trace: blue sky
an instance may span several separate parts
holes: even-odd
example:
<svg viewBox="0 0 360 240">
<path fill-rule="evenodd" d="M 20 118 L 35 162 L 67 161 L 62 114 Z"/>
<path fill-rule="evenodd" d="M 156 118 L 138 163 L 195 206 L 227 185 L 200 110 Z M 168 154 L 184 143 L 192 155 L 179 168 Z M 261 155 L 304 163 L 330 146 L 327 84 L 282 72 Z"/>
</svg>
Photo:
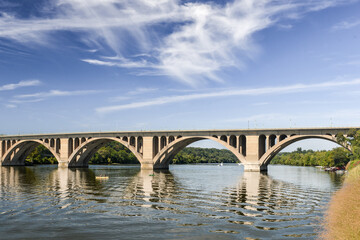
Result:
<svg viewBox="0 0 360 240">
<path fill-rule="evenodd" d="M 149 130 L 270 128 L 304 127 L 360 126 L 359 102 L 360 90 L 360 1 L 326 0 L 309 1 L 269 0 L 203 1 L 143 0 L 122 1 L 118 0 L 35 0 L 1 0 L 0 5 L 0 132 L 4 134 L 59 132 Z"/>
</svg>

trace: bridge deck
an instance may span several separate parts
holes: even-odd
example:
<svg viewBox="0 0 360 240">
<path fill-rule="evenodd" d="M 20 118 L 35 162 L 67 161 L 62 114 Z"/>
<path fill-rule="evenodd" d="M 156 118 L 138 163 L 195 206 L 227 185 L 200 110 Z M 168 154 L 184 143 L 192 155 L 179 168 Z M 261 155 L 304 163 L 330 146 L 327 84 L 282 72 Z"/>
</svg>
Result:
<svg viewBox="0 0 360 240">
<path fill-rule="evenodd" d="M 80 137 L 107 137 L 119 135 L 120 136 L 172 136 L 205 136 L 220 135 L 224 134 L 229 135 L 258 135 L 262 134 L 267 135 L 273 134 L 277 135 L 282 134 L 295 134 L 299 135 L 318 134 L 324 134 L 338 132 L 344 132 L 344 133 L 353 128 L 359 129 L 360 127 L 337 127 L 331 128 L 285 128 L 263 129 L 223 129 L 201 130 L 177 130 L 145 131 L 122 131 L 100 132 L 87 132 L 65 133 L 52 133 L 36 134 L 14 135 L 0 135 L 0 140 L 24 139 L 53 138 L 63 138 Z"/>
</svg>

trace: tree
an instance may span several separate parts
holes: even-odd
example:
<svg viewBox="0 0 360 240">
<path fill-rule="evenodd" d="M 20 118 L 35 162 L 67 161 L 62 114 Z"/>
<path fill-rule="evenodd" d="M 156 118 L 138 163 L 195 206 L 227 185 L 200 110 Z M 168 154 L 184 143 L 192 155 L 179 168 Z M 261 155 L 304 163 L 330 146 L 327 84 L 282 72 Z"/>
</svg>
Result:
<svg viewBox="0 0 360 240">
<path fill-rule="evenodd" d="M 360 130 L 358 129 L 351 129 L 347 132 L 346 136 L 342 133 L 337 134 L 336 138 L 338 143 L 342 144 L 343 146 L 348 148 L 350 149 L 352 153 L 351 160 L 360 160 Z"/>
<path fill-rule="evenodd" d="M 348 151 L 342 148 L 337 148 L 332 151 L 333 152 L 333 156 L 332 157 L 334 162 L 334 166 L 339 167 L 345 166 L 349 161 L 350 160 Z"/>
<path fill-rule="evenodd" d="M 41 145 L 39 145 L 28 155 L 25 161 L 25 164 L 56 164 L 57 162 L 56 158 L 52 155 L 52 154 L 45 146 Z"/>
</svg>

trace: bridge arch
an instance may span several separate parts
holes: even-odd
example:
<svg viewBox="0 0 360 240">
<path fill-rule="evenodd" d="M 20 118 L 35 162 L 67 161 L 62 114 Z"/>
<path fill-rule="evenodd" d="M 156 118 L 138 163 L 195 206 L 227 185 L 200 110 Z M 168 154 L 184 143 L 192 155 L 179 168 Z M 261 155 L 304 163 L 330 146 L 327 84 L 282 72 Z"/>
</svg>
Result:
<svg viewBox="0 0 360 240">
<path fill-rule="evenodd" d="M 178 153 L 187 146 L 195 142 L 202 140 L 212 140 L 222 145 L 232 152 L 238 159 L 240 163 L 242 163 L 246 162 L 245 157 L 239 152 L 237 147 L 234 147 L 230 145 L 225 141 L 215 137 L 206 136 L 203 136 L 199 137 L 185 137 L 179 138 L 172 142 L 162 149 L 155 155 L 153 161 L 155 169 L 156 168 L 168 168 L 168 166 L 170 162 L 175 156 Z"/>
<path fill-rule="evenodd" d="M 282 150 L 286 147 L 298 141 L 304 140 L 307 139 L 322 139 L 327 140 L 333 142 L 346 149 L 350 151 L 350 149 L 340 144 L 336 141 L 336 137 L 335 137 L 331 135 L 292 135 L 292 136 L 284 138 L 273 146 L 260 158 L 259 162 L 261 166 L 267 166 L 274 157 Z"/>
<path fill-rule="evenodd" d="M 168 139 L 169 143 L 169 144 L 174 141 L 175 141 L 175 137 L 173 136 L 169 136 L 169 141 Z"/>
<path fill-rule="evenodd" d="M 81 144 L 78 148 L 74 149 L 73 153 L 70 156 L 68 160 L 68 167 L 88 167 L 88 163 L 92 156 L 102 147 L 108 143 L 112 141 L 118 142 L 131 151 L 139 162 L 140 164 L 142 161 L 142 155 L 137 151 L 136 150 L 136 146 L 131 146 L 128 142 L 116 137 L 105 137 L 101 138 L 92 138 L 85 142 Z M 143 147 L 142 146 L 138 146 L 138 149 Z"/>
<path fill-rule="evenodd" d="M 22 140 L 17 142 L 16 142 L 10 147 L 6 150 L 4 154 L 2 160 L 3 158 L 2 165 L 5 166 L 21 166 L 25 164 L 26 157 L 37 147 L 40 145 L 42 145 L 51 152 L 58 162 L 60 162 L 60 157 L 55 148 L 50 147 L 50 144 L 40 140 Z"/>
</svg>

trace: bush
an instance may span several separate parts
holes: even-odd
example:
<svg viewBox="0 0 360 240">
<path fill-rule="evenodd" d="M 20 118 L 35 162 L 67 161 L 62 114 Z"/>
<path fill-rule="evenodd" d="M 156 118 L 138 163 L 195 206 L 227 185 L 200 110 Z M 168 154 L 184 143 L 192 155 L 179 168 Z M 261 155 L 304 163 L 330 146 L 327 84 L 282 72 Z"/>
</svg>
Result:
<svg viewBox="0 0 360 240">
<path fill-rule="evenodd" d="M 354 168 L 360 165 L 360 160 L 355 160 L 348 162 L 348 164 L 346 166 L 346 170 L 349 171 Z"/>
</svg>

